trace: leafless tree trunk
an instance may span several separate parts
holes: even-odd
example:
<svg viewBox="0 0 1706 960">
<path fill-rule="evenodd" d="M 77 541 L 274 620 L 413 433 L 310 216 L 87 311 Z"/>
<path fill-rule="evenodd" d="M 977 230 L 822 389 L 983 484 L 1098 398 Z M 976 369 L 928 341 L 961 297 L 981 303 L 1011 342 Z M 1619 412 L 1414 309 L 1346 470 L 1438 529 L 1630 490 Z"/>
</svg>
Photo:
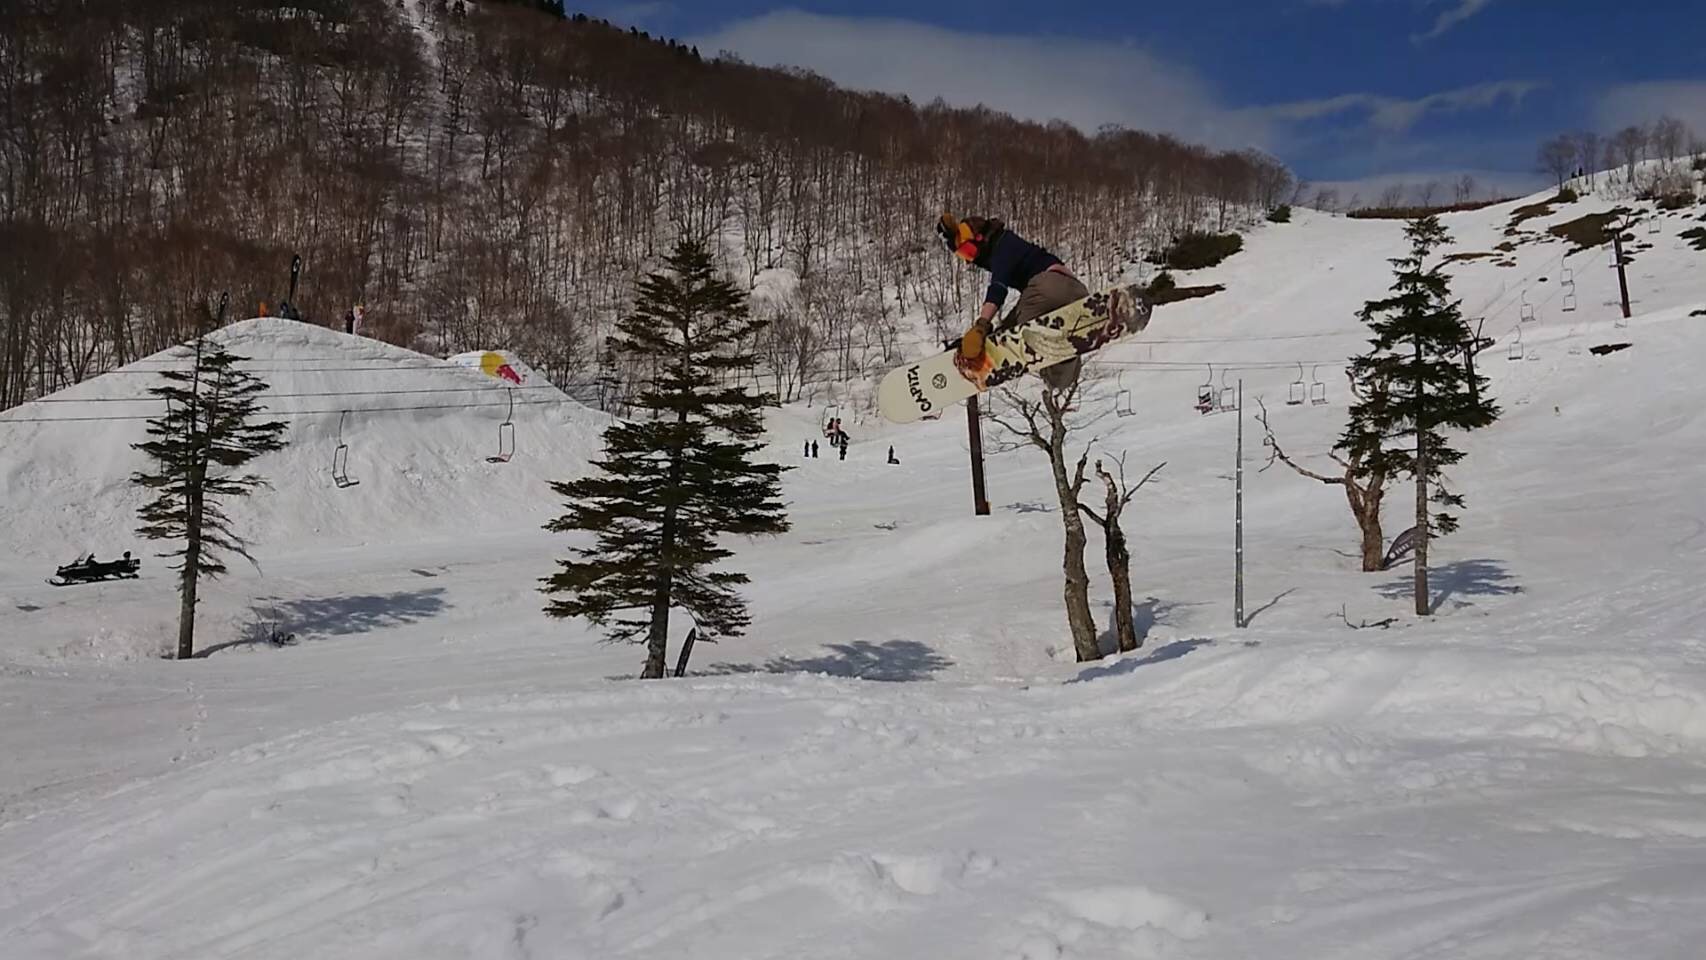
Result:
<svg viewBox="0 0 1706 960">
<path fill-rule="evenodd" d="M 1381 517 L 1381 507 L 1388 479 L 1384 472 L 1370 472 L 1361 465 L 1360 459 L 1345 460 L 1334 453 L 1329 456 L 1344 470 L 1340 476 L 1329 476 L 1312 471 L 1296 463 L 1283 451 L 1269 422 L 1265 406 L 1258 401 L 1261 412 L 1257 418 L 1264 428 L 1264 445 L 1270 449 L 1270 459 L 1261 471 L 1266 471 L 1278 460 L 1302 476 L 1329 485 L 1338 485 L 1344 489 L 1348 505 L 1360 532 L 1360 559 L 1362 572 L 1378 572 L 1384 568 L 1384 541 Z"/>
<path fill-rule="evenodd" d="M 1078 508 L 1104 532 L 1106 560 L 1114 592 L 1114 624 L 1120 653 L 1133 651 L 1141 647 L 1141 639 L 1137 637 L 1132 612 L 1132 593 L 1130 579 L 1130 553 L 1120 519 L 1124 508 L 1141 488 L 1165 466 L 1164 462 L 1154 467 L 1134 485 L 1127 486 L 1125 476 L 1125 454 L 1116 459 L 1118 479 L 1105 470 L 1100 459 L 1095 462 L 1094 468 L 1104 487 L 1104 508 L 1100 515 L 1088 505 L 1080 503 Z"/>
<path fill-rule="evenodd" d="M 1079 387 L 1077 381 L 1062 390 L 1044 384 L 1035 400 L 1012 389 L 1003 393 L 1009 411 L 992 419 L 1023 444 L 1034 448 L 1048 456 L 1064 529 L 1063 592 L 1069 629 L 1078 663 L 1102 658 L 1088 599 L 1088 576 L 1084 558 L 1087 538 L 1078 498 L 1085 482 L 1089 453 L 1088 447 L 1072 467 L 1068 466 L 1065 452 L 1069 434 L 1068 413 L 1077 403 Z"/>
</svg>

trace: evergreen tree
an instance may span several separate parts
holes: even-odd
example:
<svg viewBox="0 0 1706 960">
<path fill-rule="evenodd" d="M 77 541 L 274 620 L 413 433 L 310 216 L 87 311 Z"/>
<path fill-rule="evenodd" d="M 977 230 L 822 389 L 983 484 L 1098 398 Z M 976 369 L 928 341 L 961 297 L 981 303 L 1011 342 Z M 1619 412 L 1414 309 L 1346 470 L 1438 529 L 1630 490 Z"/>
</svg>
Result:
<svg viewBox="0 0 1706 960">
<path fill-rule="evenodd" d="M 749 581 L 743 573 L 712 569 L 733 554 L 717 540 L 720 534 L 776 534 L 789 529 L 779 491 L 782 466 L 754 461 L 763 427 L 760 410 L 774 398 L 734 385 L 756 360 L 741 349 L 766 322 L 749 317 L 742 292 L 714 272 L 712 258 L 701 243 L 683 239 L 666 260 L 668 273 L 652 273 L 640 283 L 634 313 L 620 321 L 609 345 L 659 372 L 635 404 L 650 414 L 647 419 L 615 423 L 605 431 L 606 454 L 591 477 L 551 485 L 568 503 L 568 512 L 545 526 L 551 531 L 590 531 L 598 534 L 594 546 L 573 550 L 578 559 L 559 561 L 559 572 L 543 580 L 542 593 L 568 595 L 548 602 L 544 612 L 555 617 L 583 616 L 606 631 L 609 642 L 645 640 L 648 651 L 641 678 L 664 677 L 670 607 L 682 607 L 693 617 L 699 639 L 740 635 L 749 622 L 744 600 L 732 588 Z"/>
<path fill-rule="evenodd" d="M 134 473 L 132 482 L 156 492 L 156 498 L 140 508 L 138 534 L 149 539 L 183 541 L 181 548 L 161 555 L 180 557 L 180 617 L 177 659 L 186 659 L 193 655 L 195 605 L 199 579 L 217 577 L 226 571 L 219 551 L 232 551 L 250 559 L 245 542 L 232 531 L 220 501 L 224 497 L 245 496 L 265 480 L 239 470 L 260 455 L 284 448 L 285 422 L 256 420 L 263 411 L 258 396 L 268 389 L 266 382 L 236 366 L 246 359 L 227 350 L 222 344 L 199 337 L 179 355 L 193 359 L 190 369 L 163 371 L 165 383 L 148 391 L 166 402 L 166 412 L 148 422 L 147 433 L 152 439 L 132 446 L 153 458 L 154 471 Z"/>
<path fill-rule="evenodd" d="M 1351 406 L 1349 423 L 1336 447 L 1374 474 L 1411 476 L 1416 484 L 1415 604 L 1418 615 L 1431 613 L 1427 581 L 1427 549 L 1432 534 L 1445 535 L 1457 528 L 1456 518 L 1443 510 L 1429 517 L 1429 502 L 1446 507 L 1463 507 L 1463 498 L 1440 485 L 1441 470 L 1460 461 L 1464 455 L 1446 440 L 1443 429 L 1472 430 L 1494 423 L 1500 411 L 1487 397 L 1485 378 L 1472 374 L 1452 358 L 1474 339 L 1460 314 L 1458 302 L 1449 300 L 1449 280 L 1439 265 L 1425 266 L 1428 254 L 1451 239 L 1435 216 L 1411 220 L 1405 232 L 1411 243 L 1410 255 L 1392 259 L 1395 276 L 1391 297 L 1367 302 L 1358 315 L 1373 330 L 1370 352 L 1352 360 L 1350 373 L 1360 399 Z"/>
</svg>

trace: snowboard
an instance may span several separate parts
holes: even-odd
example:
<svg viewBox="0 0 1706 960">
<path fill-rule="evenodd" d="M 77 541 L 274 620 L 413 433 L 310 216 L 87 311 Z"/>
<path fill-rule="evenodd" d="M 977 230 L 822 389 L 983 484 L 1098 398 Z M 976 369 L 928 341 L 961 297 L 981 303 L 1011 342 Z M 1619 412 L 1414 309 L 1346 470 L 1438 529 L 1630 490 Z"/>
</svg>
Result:
<svg viewBox="0 0 1706 960">
<path fill-rule="evenodd" d="M 880 414 L 891 423 L 903 424 L 938 415 L 948 407 L 1037 370 L 1093 352 L 1108 343 L 1146 328 L 1153 305 L 1143 298 L 1141 286 L 1133 284 L 1100 291 L 1022 324 L 995 330 L 986 339 L 982 356 L 964 372 L 956 365 L 957 346 L 890 371 L 879 384 L 877 397 Z"/>
</svg>

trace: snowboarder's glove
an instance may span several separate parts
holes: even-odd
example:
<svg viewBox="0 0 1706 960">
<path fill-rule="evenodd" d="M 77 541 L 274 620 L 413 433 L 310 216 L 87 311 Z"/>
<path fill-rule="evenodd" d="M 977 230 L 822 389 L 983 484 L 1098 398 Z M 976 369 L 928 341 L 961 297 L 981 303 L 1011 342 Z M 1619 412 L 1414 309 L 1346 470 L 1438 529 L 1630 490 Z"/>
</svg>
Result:
<svg viewBox="0 0 1706 960">
<path fill-rule="evenodd" d="M 989 327 L 984 321 L 979 320 L 963 335 L 960 341 L 959 350 L 961 356 L 968 359 L 979 357 L 983 353 L 986 335 L 989 331 Z"/>
</svg>

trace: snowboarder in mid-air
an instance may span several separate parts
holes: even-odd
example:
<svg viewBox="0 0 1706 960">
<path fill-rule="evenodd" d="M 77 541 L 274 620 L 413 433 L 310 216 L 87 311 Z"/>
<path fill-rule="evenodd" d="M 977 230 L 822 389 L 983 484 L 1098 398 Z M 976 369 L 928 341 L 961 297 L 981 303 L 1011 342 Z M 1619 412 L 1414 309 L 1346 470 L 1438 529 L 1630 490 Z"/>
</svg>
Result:
<svg viewBox="0 0 1706 960">
<path fill-rule="evenodd" d="M 962 370 L 978 361 L 983 352 L 985 339 L 994 332 L 1014 327 L 1089 296 L 1089 292 L 1057 256 L 1008 229 L 1000 219 L 973 216 L 962 219 L 944 211 L 937 228 L 944 245 L 962 259 L 988 271 L 992 277 L 977 319 L 961 338 L 956 363 Z M 1049 386 L 1062 390 L 1075 382 L 1083 363 L 1076 358 L 1044 368 L 1037 372 Z M 1017 306 L 996 325 L 995 316 L 1004 303 L 1009 289 L 1020 290 Z"/>
</svg>

